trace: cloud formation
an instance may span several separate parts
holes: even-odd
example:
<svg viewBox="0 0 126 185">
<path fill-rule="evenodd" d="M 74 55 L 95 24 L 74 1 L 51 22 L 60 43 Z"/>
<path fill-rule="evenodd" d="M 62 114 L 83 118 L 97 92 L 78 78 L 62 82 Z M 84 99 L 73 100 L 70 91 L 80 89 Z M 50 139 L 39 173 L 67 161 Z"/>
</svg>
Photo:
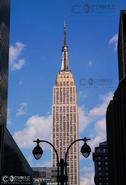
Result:
<svg viewBox="0 0 126 185">
<path fill-rule="evenodd" d="M 95 136 L 90 142 L 90 144 L 93 151 L 95 149 L 93 148 L 101 142 L 105 140 L 106 140 L 106 122 L 105 118 L 106 114 L 106 110 L 109 103 L 113 96 L 113 94 L 114 93 L 110 92 L 105 95 L 101 97 L 101 103 L 93 107 L 89 110 L 88 110 L 84 107 L 80 107 L 78 108 L 79 116 L 79 126 L 80 134 L 83 134 L 86 128 L 92 124 L 93 122 L 94 124 L 94 126 L 91 131 Z"/>
<path fill-rule="evenodd" d="M 88 66 L 91 67 L 93 66 L 93 61 L 91 60 L 88 61 Z"/>
<path fill-rule="evenodd" d="M 17 117 L 24 115 L 27 113 L 27 108 L 28 104 L 26 102 L 22 102 L 24 103 L 19 104 L 19 107 L 17 111 L 16 116 Z"/>
<path fill-rule="evenodd" d="M 29 148 L 31 145 L 31 141 L 39 137 L 39 138 L 44 139 L 51 141 L 52 123 L 52 116 L 50 115 L 42 116 L 36 115 L 34 115 L 28 119 L 26 123 L 26 127 L 23 129 L 14 133 L 14 138 L 21 148 Z M 88 111 L 83 107 L 84 108 L 80 107 L 78 108 L 79 118 L 79 123 L 80 133 L 83 133 L 86 128 L 95 120 L 96 120 L 94 131 L 96 133 L 96 137 L 93 139 L 92 140 L 92 147 L 93 147 L 101 141 L 99 140 L 105 137 L 105 119 L 106 109 L 110 100 L 112 96 L 112 94 L 111 92 L 106 95 L 107 96 L 102 97 L 102 102 L 101 104 L 94 107 Z M 27 104 L 23 103 L 21 103 L 17 113 L 17 116 L 22 115 L 26 113 L 26 110 Z M 22 136 L 23 134 L 23 138 Z"/>
<path fill-rule="evenodd" d="M 18 145 L 22 148 L 29 148 L 31 147 L 33 143 L 32 141 L 38 138 L 48 140 L 50 141 L 51 139 L 51 129 L 52 117 L 51 115 L 47 116 L 43 116 L 35 115 L 31 117 L 27 120 L 26 125 L 27 126 L 23 129 L 14 133 L 14 136 L 13 136 Z"/>
<path fill-rule="evenodd" d="M 116 33 L 111 39 L 110 37 L 109 44 L 114 46 L 114 51 L 118 50 L 117 49 L 118 43 L 118 33 Z"/>
<path fill-rule="evenodd" d="M 92 167 L 83 167 L 81 170 L 82 174 L 83 174 L 85 175 L 81 177 L 80 180 L 80 185 L 94 185 L 94 173 Z"/>
<path fill-rule="evenodd" d="M 11 45 L 9 51 L 9 59 L 11 70 L 15 71 L 16 70 L 20 70 L 23 66 L 25 63 L 25 59 L 20 58 L 21 54 L 25 47 L 25 45 L 24 44 L 20 42 L 16 42 L 14 46 Z"/>
</svg>

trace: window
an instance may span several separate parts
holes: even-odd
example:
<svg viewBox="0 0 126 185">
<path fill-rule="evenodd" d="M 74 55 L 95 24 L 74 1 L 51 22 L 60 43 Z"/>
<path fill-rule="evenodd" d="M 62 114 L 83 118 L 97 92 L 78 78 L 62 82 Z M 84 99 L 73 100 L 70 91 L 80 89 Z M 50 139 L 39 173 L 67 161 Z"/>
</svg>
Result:
<svg viewBox="0 0 126 185">
<path fill-rule="evenodd" d="M 98 163 L 99 167 L 101 164 L 100 160 Z"/>
<path fill-rule="evenodd" d="M 103 149 L 103 153 L 106 153 L 106 149 Z"/>
<path fill-rule="evenodd" d="M 106 160 L 105 165 L 108 165 L 108 162 Z"/>
</svg>

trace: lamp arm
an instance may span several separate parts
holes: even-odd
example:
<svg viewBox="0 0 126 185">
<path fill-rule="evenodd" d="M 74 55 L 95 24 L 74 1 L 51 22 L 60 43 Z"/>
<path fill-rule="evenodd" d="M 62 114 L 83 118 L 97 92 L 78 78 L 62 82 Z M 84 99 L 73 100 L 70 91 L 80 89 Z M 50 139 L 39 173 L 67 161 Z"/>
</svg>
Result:
<svg viewBox="0 0 126 185">
<path fill-rule="evenodd" d="M 69 147 L 67 149 L 65 156 L 65 164 L 67 162 L 67 158 L 69 150 L 72 146 L 73 144 L 80 141 L 84 141 L 84 139 L 78 139 L 74 141 L 69 145 Z"/>
</svg>

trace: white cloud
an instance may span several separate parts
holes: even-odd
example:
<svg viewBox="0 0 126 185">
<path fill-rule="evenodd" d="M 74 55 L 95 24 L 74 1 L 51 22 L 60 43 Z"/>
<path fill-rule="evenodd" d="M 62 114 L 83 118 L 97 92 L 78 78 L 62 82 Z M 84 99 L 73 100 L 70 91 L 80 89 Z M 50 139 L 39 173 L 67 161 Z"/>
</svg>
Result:
<svg viewBox="0 0 126 185">
<path fill-rule="evenodd" d="M 91 67 L 92 67 L 93 63 L 93 61 L 91 60 L 88 61 L 88 66 Z"/>
<path fill-rule="evenodd" d="M 96 117 L 104 116 L 106 112 L 107 107 L 113 95 L 113 94 L 114 93 L 110 92 L 104 96 L 101 97 L 102 103 L 101 104 L 96 106 L 89 111 L 89 116 L 93 118 Z"/>
<path fill-rule="evenodd" d="M 98 132 L 100 136 L 103 137 L 104 137 L 104 134 L 106 130 L 106 122 L 105 118 L 102 119 L 97 121 L 95 125 L 95 129 L 97 134 Z"/>
<path fill-rule="evenodd" d="M 79 123 L 79 127 L 80 133 L 84 131 L 87 126 L 90 122 L 91 118 L 89 117 L 85 107 L 78 107 L 78 111 Z"/>
<path fill-rule="evenodd" d="M 23 66 L 25 63 L 25 59 L 21 59 L 19 58 L 21 54 L 25 47 L 25 45 L 24 44 L 20 42 L 16 42 L 14 46 L 10 46 L 9 53 L 9 60 L 11 68 L 13 71 L 18 70 L 20 70 Z"/>
<path fill-rule="evenodd" d="M 114 93 L 110 92 L 108 93 L 104 96 L 101 97 L 102 102 L 100 103 L 102 104 L 97 105 L 89 110 L 85 110 L 87 109 L 84 107 L 80 107 L 78 108 L 79 124 L 80 132 L 84 132 L 84 129 L 92 122 L 97 119 L 100 119 L 100 121 L 102 117 L 105 116 L 107 107 L 109 103 L 113 96 L 113 94 Z"/>
<path fill-rule="evenodd" d="M 91 136 L 91 141 L 89 141 L 89 145 L 91 146 L 93 152 L 95 146 L 99 145 L 99 143 L 105 141 L 106 139 L 106 119 L 105 119 L 107 107 L 109 103 L 113 96 L 113 94 L 114 93 L 110 92 L 105 95 L 101 97 L 102 102 L 100 103 L 102 104 L 97 105 L 89 110 L 88 112 L 85 108 L 86 107 L 79 107 L 79 121 L 80 133 L 83 134 L 85 130 L 88 126 L 94 122 L 95 122 L 94 126 L 94 128 L 92 124 L 92 128 L 91 133 L 93 132 L 95 136 L 93 139 Z"/>
<path fill-rule="evenodd" d="M 93 173 L 94 169 L 91 167 L 85 167 L 81 169 L 81 172 L 85 175 L 81 177 L 80 180 L 80 185 L 94 185 L 94 171 Z"/>
<path fill-rule="evenodd" d="M 20 104 L 16 114 L 16 117 L 24 115 L 27 113 L 27 108 L 28 104 L 24 102 Z"/>
<path fill-rule="evenodd" d="M 111 39 L 110 37 L 109 44 L 114 46 L 114 51 L 118 50 L 117 49 L 118 41 L 118 33 L 116 33 Z"/>
<path fill-rule="evenodd" d="M 25 59 L 22 59 L 18 60 L 18 61 L 13 63 L 12 68 L 13 71 L 18 70 L 20 70 L 23 66 L 25 63 Z"/>
<path fill-rule="evenodd" d="M 26 125 L 26 127 L 22 130 L 15 132 L 13 138 L 14 136 L 14 138 L 18 145 L 22 148 L 30 148 L 33 144 L 33 140 L 37 139 L 38 138 L 48 140 L 50 141 L 51 139 L 51 129 L 52 121 L 52 117 L 51 115 L 45 116 L 44 116 L 35 115 L 31 117 L 27 120 Z"/>
<path fill-rule="evenodd" d="M 9 53 L 9 57 L 10 63 L 13 63 L 13 61 L 17 60 L 17 59 L 21 53 L 25 46 L 24 44 L 20 42 L 16 42 L 15 45 L 16 46 L 10 46 Z"/>
<path fill-rule="evenodd" d="M 87 99 L 88 95 L 83 91 L 80 91 L 78 94 L 78 99 L 85 100 L 83 99 Z"/>
<path fill-rule="evenodd" d="M 101 118 L 103 119 L 97 121 L 95 124 L 95 128 L 94 128 L 96 133 L 96 137 L 94 138 L 90 141 L 90 145 L 92 149 L 93 152 L 94 150 L 94 148 L 100 144 L 102 142 L 106 141 L 106 122 L 105 118 Z"/>
</svg>

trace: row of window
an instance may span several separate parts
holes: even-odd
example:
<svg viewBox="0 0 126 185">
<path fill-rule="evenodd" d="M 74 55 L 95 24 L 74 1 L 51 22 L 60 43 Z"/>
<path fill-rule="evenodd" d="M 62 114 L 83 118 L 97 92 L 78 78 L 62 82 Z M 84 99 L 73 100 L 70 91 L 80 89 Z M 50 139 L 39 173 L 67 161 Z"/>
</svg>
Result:
<svg viewBox="0 0 126 185">
<path fill-rule="evenodd" d="M 75 103 L 76 98 L 75 97 L 75 89 L 73 88 L 57 88 L 59 89 L 55 88 L 57 89 L 54 88 L 54 97 L 53 101 L 55 101 L 52 103 L 57 104 L 70 104 Z"/>
<path fill-rule="evenodd" d="M 72 112 L 76 112 L 76 106 L 53 106 L 53 114 L 61 112 L 60 113 L 64 112 L 62 113 L 68 112 L 66 113 Z"/>
<path fill-rule="evenodd" d="M 60 82 L 56 82 L 56 86 L 74 86 L 74 82 L 67 81 L 64 81 Z"/>
</svg>

